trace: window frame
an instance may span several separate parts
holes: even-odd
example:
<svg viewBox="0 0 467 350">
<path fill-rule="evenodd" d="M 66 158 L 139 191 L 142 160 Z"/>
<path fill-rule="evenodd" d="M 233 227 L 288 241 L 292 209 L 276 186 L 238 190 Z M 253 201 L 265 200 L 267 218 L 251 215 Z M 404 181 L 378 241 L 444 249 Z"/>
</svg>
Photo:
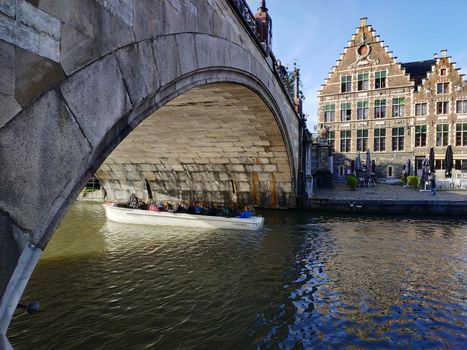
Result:
<svg viewBox="0 0 467 350">
<path fill-rule="evenodd" d="M 436 147 L 443 147 L 448 145 L 449 143 L 449 124 L 443 123 L 445 124 L 436 124 L 435 133 L 435 143 Z"/>
<path fill-rule="evenodd" d="M 340 152 L 351 152 L 351 141 L 352 131 L 350 130 L 341 130 L 340 133 Z"/>
<path fill-rule="evenodd" d="M 352 117 L 352 103 L 350 102 L 344 102 L 342 103 L 341 104 L 341 108 L 340 112 L 341 121 L 351 121 Z M 344 110 L 344 106 L 345 104 L 346 108 Z M 344 118 L 345 116 L 345 120 Z"/>
<path fill-rule="evenodd" d="M 341 93 L 351 92 L 352 90 L 352 75 L 344 75 L 346 76 L 341 76 Z"/>
<path fill-rule="evenodd" d="M 392 117 L 395 118 L 400 118 L 405 116 L 405 97 L 396 97 L 392 99 Z M 397 114 L 396 112 L 397 110 Z"/>
<path fill-rule="evenodd" d="M 324 122 L 334 122 L 335 120 L 335 104 L 325 104 L 323 110 L 324 108 Z M 330 120 L 328 120 L 329 118 L 327 117 L 330 117 Z M 332 107 L 333 108 L 328 108 L 328 107 Z M 327 114 L 330 113 L 330 115 Z"/>
<path fill-rule="evenodd" d="M 387 87 L 386 84 L 386 76 L 387 72 L 385 71 L 378 71 L 376 72 L 375 73 L 375 77 L 374 88 L 377 89 L 383 89 Z M 379 86 L 377 86 L 378 84 L 379 82 Z"/>
<path fill-rule="evenodd" d="M 357 101 L 357 120 L 364 120 L 368 119 L 369 104 L 368 101 Z"/>
<path fill-rule="evenodd" d="M 461 100 L 456 100 L 456 113 L 460 113 L 462 114 L 466 113 L 467 115 L 467 99 L 459 99 Z"/>
<path fill-rule="evenodd" d="M 358 73 L 357 76 L 357 91 L 368 91 L 369 89 L 369 73 Z"/>
<path fill-rule="evenodd" d="M 387 100 L 385 99 L 377 99 L 376 101 L 375 99 L 374 112 L 374 118 L 378 119 L 382 119 L 386 118 L 387 113 L 386 115 Z"/>
<path fill-rule="evenodd" d="M 426 147 L 427 137 L 427 125 L 416 125 L 415 128 L 415 134 L 414 132 L 415 140 L 414 147 Z"/>
<path fill-rule="evenodd" d="M 373 146 L 374 152 L 384 152 L 385 150 L 386 136 L 386 128 L 377 128 L 375 129 L 374 130 L 374 142 Z"/>
<path fill-rule="evenodd" d="M 439 94 L 448 94 L 450 89 L 449 82 L 440 82 L 436 84 L 436 93 Z"/>
<path fill-rule="evenodd" d="M 405 137 L 404 127 L 395 127 L 397 128 L 392 128 L 392 151 L 404 151 L 404 147 Z M 398 131 L 395 133 L 396 129 Z"/>
<path fill-rule="evenodd" d="M 434 164 L 435 162 L 434 166 L 435 164 L 435 170 L 445 170 L 445 160 L 443 159 L 435 159 Z"/>
<path fill-rule="evenodd" d="M 421 102 L 419 103 L 415 103 L 415 116 L 425 116 L 427 115 L 428 105 L 426 102 Z M 421 108 L 416 108 L 419 107 Z"/>
<path fill-rule="evenodd" d="M 436 114 L 439 115 L 444 115 L 449 114 L 449 101 L 437 101 L 436 104 Z M 441 105 L 441 109 L 440 107 Z"/>
<path fill-rule="evenodd" d="M 368 129 L 357 129 L 357 139 L 356 137 L 357 145 L 357 151 L 364 152 L 368 149 Z"/>
<path fill-rule="evenodd" d="M 467 123 L 456 123 L 456 132 L 455 136 L 456 140 L 456 146 L 467 146 Z"/>
<path fill-rule="evenodd" d="M 457 170 L 463 170 L 465 166 L 463 163 L 465 162 L 467 165 L 467 159 L 455 159 L 454 162 L 454 169 Z"/>
</svg>

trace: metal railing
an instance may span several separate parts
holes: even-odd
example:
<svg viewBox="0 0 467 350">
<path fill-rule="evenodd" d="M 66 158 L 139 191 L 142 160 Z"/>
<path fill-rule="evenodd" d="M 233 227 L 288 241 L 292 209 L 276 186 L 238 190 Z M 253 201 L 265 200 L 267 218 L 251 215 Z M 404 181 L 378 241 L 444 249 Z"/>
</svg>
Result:
<svg viewBox="0 0 467 350">
<path fill-rule="evenodd" d="M 233 4 L 239 14 L 248 28 L 254 36 L 254 37 L 258 39 L 259 34 L 256 27 L 256 23 L 254 15 L 245 0 L 230 0 L 230 3 Z"/>
<path fill-rule="evenodd" d="M 265 59 L 269 56 L 270 60 L 271 60 L 272 70 L 279 82 L 285 94 L 289 99 L 292 106 L 294 106 L 293 99 L 293 91 L 290 91 L 288 84 L 289 82 L 287 71 L 279 62 L 275 57 L 272 51 L 267 52 L 265 48 L 262 44 L 259 38 L 259 32 L 258 32 L 254 15 L 245 0 L 228 0 L 228 2 L 233 8 L 243 23 L 250 35 L 264 55 Z"/>
</svg>

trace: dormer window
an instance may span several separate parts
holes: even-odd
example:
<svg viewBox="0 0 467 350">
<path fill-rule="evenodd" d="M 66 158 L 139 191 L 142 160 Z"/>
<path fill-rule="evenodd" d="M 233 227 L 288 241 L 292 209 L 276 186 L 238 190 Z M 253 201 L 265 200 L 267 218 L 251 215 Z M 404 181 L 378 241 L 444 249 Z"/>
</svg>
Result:
<svg viewBox="0 0 467 350">
<path fill-rule="evenodd" d="M 448 82 L 444 82 L 442 83 L 438 83 L 437 86 L 437 94 L 444 94 L 449 93 L 449 84 Z"/>
</svg>

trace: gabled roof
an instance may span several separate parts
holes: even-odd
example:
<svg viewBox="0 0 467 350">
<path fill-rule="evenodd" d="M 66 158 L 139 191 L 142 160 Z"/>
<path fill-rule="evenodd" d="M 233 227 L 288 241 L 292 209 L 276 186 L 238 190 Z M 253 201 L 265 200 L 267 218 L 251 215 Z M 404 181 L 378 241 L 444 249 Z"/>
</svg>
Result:
<svg viewBox="0 0 467 350">
<path fill-rule="evenodd" d="M 422 85 L 422 80 L 426 78 L 428 73 L 432 71 L 432 66 L 435 65 L 436 61 L 432 59 L 432 60 L 419 61 L 415 62 L 401 63 L 401 67 L 405 69 L 406 73 L 410 75 L 410 79 L 415 81 L 415 85 Z"/>
</svg>

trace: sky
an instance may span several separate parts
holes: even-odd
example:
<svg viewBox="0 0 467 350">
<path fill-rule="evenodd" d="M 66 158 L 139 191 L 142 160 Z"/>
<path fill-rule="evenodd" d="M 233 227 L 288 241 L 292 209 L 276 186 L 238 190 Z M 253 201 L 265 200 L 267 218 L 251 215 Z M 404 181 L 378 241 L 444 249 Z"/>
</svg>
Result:
<svg viewBox="0 0 467 350">
<path fill-rule="evenodd" d="M 327 76 L 359 25 L 360 18 L 367 17 L 367 24 L 372 26 L 399 63 L 432 59 L 434 53 L 446 49 L 463 74 L 467 74 L 467 0 L 455 0 L 438 1 L 430 0 L 388 0 L 384 1 L 352 0 L 267 0 L 266 5 L 273 22 L 273 50 L 275 57 L 292 67 L 295 60 L 300 69 L 305 97 L 303 108 L 308 117 L 308 128 L 313 132 L 313 127 L 317 122 L 317 93 Z M 260 5 L 260 0 L 246 0 L 254 14 Z"/>
</svg>

